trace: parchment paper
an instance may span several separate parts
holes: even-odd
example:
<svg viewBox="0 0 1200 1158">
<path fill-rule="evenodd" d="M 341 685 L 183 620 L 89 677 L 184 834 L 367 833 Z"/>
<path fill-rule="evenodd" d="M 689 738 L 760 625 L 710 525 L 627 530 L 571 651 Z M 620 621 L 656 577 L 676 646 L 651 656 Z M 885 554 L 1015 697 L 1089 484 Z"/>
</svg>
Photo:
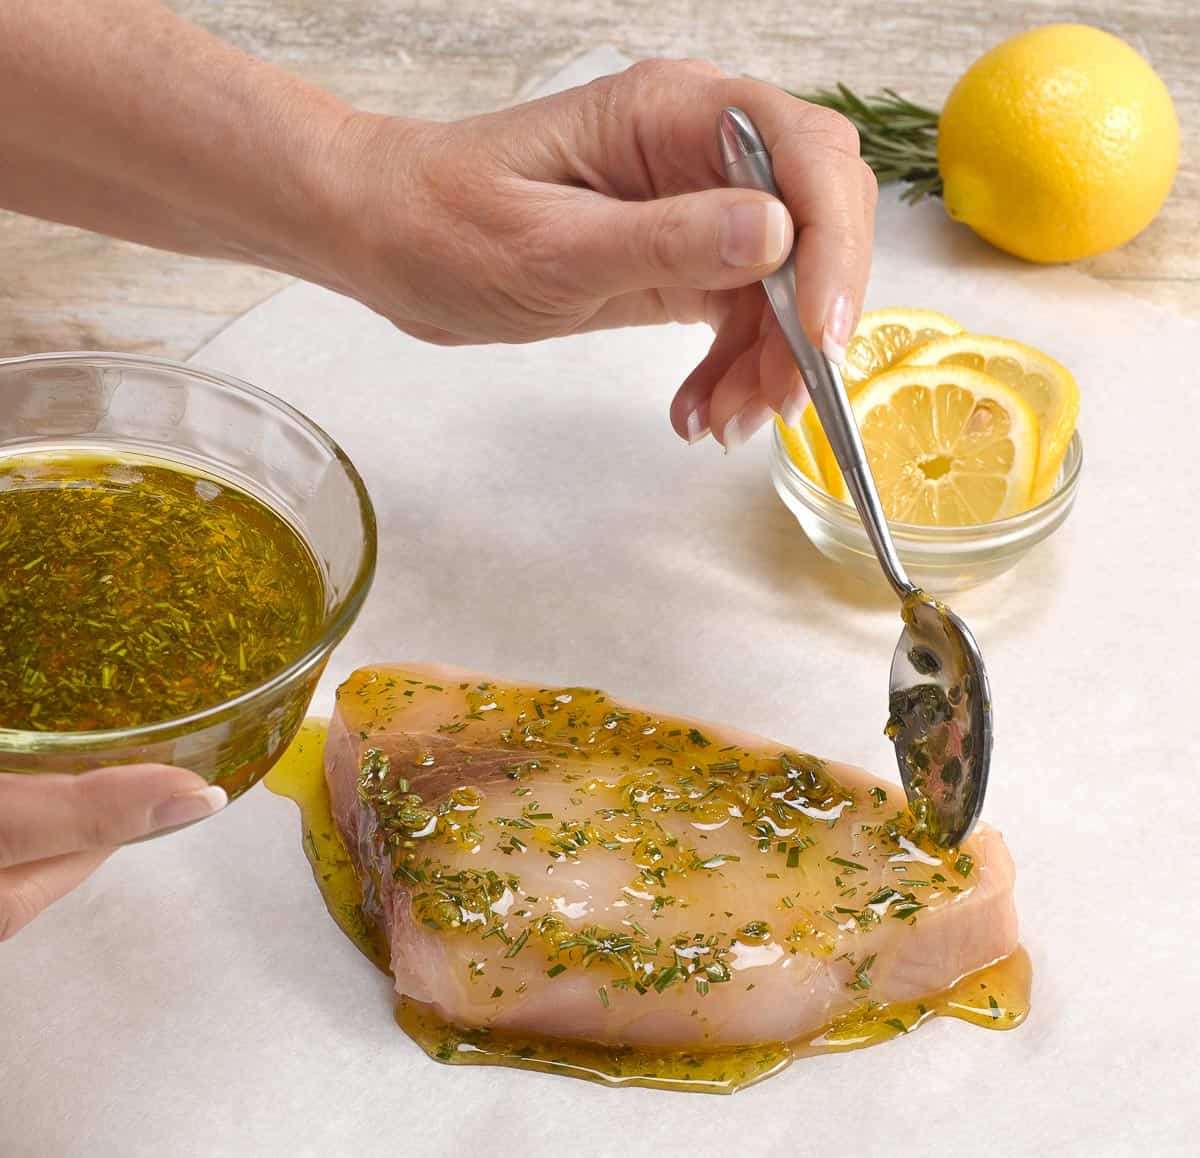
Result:
<svg viewBox="0 0 1200 1158">
<path fill-rule="evenodd" d="M 1046 349 L 1073 369 L 1082 385 L 1085 468 L 1077 508 L 1065 527 L 1008 576 L 953 600 L 985 648 L 994 684 L 998 740 L 986 818 L 1004 830 L 1016 859 L 1023 938 L 1035 962 L 1034 1010 L 1024 1028 L 1003 1035 L 943 1021 L 881 1048 L 806 1062 L 732 1099 L 603 1089 L 560 1077 L 433 1064 L 391 1022 L 388 986 L 327 918 L 301 852 L 295 808 L 260 788 L 212 821 L 170 838 L 121 851 L 93 880 L 0 950 L 0 1153 L 6 1158 L 104 1156 L 665 1155 L 1185 1155 L 1200 1146 L 1197 1012 L 1200 894 L 1196 698 L 1200 686 L 1197 525 L 1200 327 L 1115 293 L 1077 273 L 1010 262 L 948 222 L 937 204 L 909 209 L 884 196 L 870 304 L 915 304 L 946 310 L 973 329 L 1017 336 Z M 355 303 L 296 284 L 234 324 L 195 358 L 276 391 L 327 427 L 360 466 L 378 506 L 383 541 L 377 583 L 362 618 L 334 659 L 314 710 L 328 711 L 339 678 L 367 660 L 441 660 L 520 678 L 595 684 L 661 708 L 722 720 L 895 776 L 882 730 L 888 662 L 898 629 L 897 608 L 819 558 L 769 486 L 765 434 L 726 459 L 713 444 L 685 448 L 667 428 L 667 400 L 707 344 L 702 329 L 628 331 L 516 348 L 438 350 L 408 339 Z"/>
</svg>

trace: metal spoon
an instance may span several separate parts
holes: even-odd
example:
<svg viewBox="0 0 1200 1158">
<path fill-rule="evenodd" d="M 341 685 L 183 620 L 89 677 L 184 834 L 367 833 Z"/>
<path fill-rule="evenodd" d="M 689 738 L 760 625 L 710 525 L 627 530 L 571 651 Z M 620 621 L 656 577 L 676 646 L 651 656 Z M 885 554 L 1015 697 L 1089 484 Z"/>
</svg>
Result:
<svg viewBox="0 0 1200 1158">
<path fill-rule="evenodd" d="M 839 369 L 811 345 L 798 319 L 795 296 L 796 274 L 793 255 L 762 284 L 806 384 L 814 406 L 886 578 L 901 600 L 904 626 L 891 665 L 887 734 L 895 746 L 901 779 L 913 813 L 939 845 L 956 848 L 970 832 L 983 806 L 992 744 L 992 723 L 989 684 L 979 648 L 966 625 L 943 604 L 922 592 L 908 578 L 893 543 Z M 718 139 L 727 179 L 732 186 L 755 189 L 779 196 L 768 151 L 748 115 L 738 108 L 725 108 L 720 117 Z"/>
</svg>

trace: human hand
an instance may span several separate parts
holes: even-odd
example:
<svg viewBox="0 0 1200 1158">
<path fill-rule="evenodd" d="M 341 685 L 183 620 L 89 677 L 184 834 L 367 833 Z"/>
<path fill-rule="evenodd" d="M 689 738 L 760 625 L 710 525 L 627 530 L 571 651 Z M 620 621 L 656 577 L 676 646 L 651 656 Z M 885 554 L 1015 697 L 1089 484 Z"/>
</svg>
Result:
<svg viewBox="0 0 1200 1158">
<path fill-rule="evenodd" d="M 334 159 L 335 250 L 326 256 L 328 284 L 352 294 L 418 338 L 441 343 L 522 342 L 589 329 L 673 321 L 708 321 L 716 332 L 710 351 L 678 390 L 670 411 L 674 429 L 693 443 L 711 430 L 728 450 L 746 440 L 776 411 L 793 422 L 808 402 L 797 368 L 757 282 L 783 261 L 797 235 L 797 311 L 811 340 L 839 359 L 858 319 L 868 274 L 877 183 L 859 154 L 857 133 L 847 119 L 759 82 L 728 77 L 707 63 L 655 61 L 545 99 L 456 123 L 438 124 L 356 113 L 345 119 L 329 156 Z M 726 188 L 717 145 L 718 113 L 733 104 L 750 113 L 769 147 L 786 209 L 765 193 Z"/>
<path fill-rule="evenodd" d="M 678 391 L 671 410 L 676 431 L 694 441 L 710 429 L 729 448 L 744 440 L 776 410 L 794 421 L 806 400 L 793 361 L 756 282 L 781 263 L 796 235 L 798 315 L 811 339 L 836 358 L 856 324 L 867 276 L 876 186 L 849 121 L 760 82 L 726 77 L 711 64 L 650 61 L 592 84 L 505 111 L 445 125 L 368 114 L 185 23 L 159 0 L 44 0 L 39 4 L 0 6 L 0 205 L 177 251 L 266 265 L 353 295 L 419 338 L 440 342 L 527 341 L 585 329 L 667 321 L 708 321 L 717 332 L 710 351 Z M 771 151 L 784 206 L 763 193 L 725 188 L 716 139 L 719 113 L 730 104 L 750 113 Z"/>
<path fill-rule="evenodd" d="M 0 942 L 10 938 L 53 903 L 81 883 L 119 844 L 208 816 L 224 807 L 227 799 L 223 788 L 209 785 L 192 771 L 161 765 L 131 765 L 106 768 L 78 775 L 28 775 L 0 773 Z"/>
</svg>

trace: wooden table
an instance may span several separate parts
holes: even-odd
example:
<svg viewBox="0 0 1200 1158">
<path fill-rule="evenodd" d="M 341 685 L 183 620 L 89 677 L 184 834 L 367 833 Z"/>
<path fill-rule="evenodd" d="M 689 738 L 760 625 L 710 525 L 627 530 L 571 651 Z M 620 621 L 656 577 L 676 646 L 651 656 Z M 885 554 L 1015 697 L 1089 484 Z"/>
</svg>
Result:
<svg viewBox="0 0 1200 1158">
<path fill-rule="evenodd" d="M 1154 64 L 1172 91 L 1183 133 L 1183 157 L 1174 192 L 1158 219 L 1130 245 L 1082 264 L 1089 273 L 1117 287 L 1193 317 L 1200 317 L 1200 84 L 1194 65 L 1200 41 L 1200 13 L 1195 0 L 1098 0 L 1065 4 L 1044 0 L 955 0 L 786 4 L 776 0 L 494 0 L 489 4 L 434 0 L 172 0 L 175 10 L 245 48 L 373 110 L 448 119 L 518 101 L 529 88 L 584 49 L 611 43 L 629 56 L 702 56 L 733 70 L 800 87 L 824 85 L 840 79 L 865 92 L 889 85 L 918 101 L 938 105 L 962 70 L 989 46 L 1031 25 L 1074 19 L 1100 24 L 1127 39 Z M 167 254 L 46 223 L 0 213 L 0 355 L 70 348 L 104 348 L 184 357 L 233 318 L 274 292 L 286 279 L 261 270 Z"/>
</svg>

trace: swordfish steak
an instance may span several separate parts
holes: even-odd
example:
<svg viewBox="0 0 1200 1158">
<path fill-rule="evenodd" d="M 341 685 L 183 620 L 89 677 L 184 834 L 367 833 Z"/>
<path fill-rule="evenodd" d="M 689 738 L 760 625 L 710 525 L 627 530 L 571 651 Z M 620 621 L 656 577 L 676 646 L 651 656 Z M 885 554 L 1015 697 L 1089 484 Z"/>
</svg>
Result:
<svg viewBox="0 0 1200 1158">
<path fill-rule="evenodd" d="M 999 833 L 982 825 L 959 851 L 940 851 L 905 808 L 899 790 L 855 768 L 822 760 L 725 727 L 661 716 L 590 689 L 513 684 L 444 666 L 379 666 L 356 671 L 341 688 L 326 747 L 325 768 L 336 825 L 363 884 L 364 907 L 386 934 L 397 993 L 454 1025 L 611 1046 L 705 1050 L 805 1040 L 863 1007 L 920 1001 L 1018 949 L 1012 861 Z"/>
</svg>

